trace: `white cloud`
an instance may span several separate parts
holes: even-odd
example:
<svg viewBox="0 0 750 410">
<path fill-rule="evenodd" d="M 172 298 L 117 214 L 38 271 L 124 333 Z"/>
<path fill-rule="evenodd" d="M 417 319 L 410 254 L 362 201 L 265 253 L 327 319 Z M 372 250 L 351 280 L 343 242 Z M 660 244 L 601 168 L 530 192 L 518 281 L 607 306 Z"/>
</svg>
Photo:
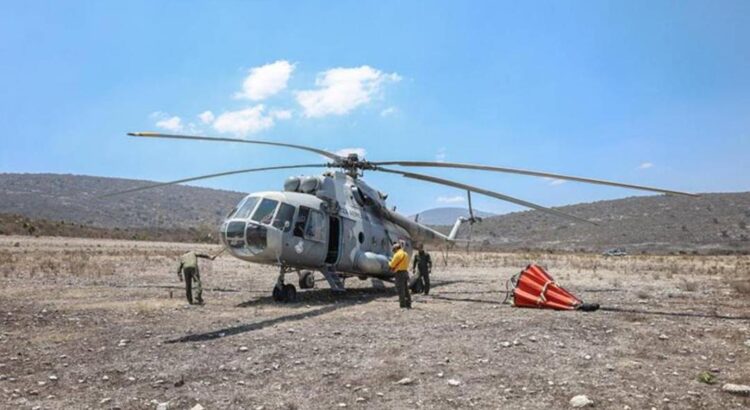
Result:
<svg viewBox="0 0 750 410">
<path fill-rule="evenodd" d="M 556 186 L 564 184 L 567 182 L 566 180 L 548 177 L 542 177 L 546 180 L 549 181 L 549 185 L 552 186 Z"/>
<path fill-rule="evenodd" d="M 367 151 L 363 148 L 344 148 L 335 152 L 335 154 L 341 156 L 345 157 L 352 153 L 357 154 L 360 159 L 365 157 Z"/>
<path fill-rule="evenodd" d="M 641 164 L 636 168 L 642 170 L 649 169 L 655 166 L 654 165 L 654 164 L 650 162 L 645 162 Z"/>
<path fill-rule="evenodd" d="M 213 122 L 215 118 L 214 114 L 209 110 L 207 110 L 202 113 L 198 115 L 198 117 L 202 123 L 207 124 L 209 124 Z"/>
<path fill-rule="evenodd" d="M 380 113 L 380 114 L 382 117 L 386 117 L 395 114 L 397 111 L 398 110 L 394 107 L 387 107 L 389 108 L 383 109 Z"/>
<path fill-rule="evenodd" d="M 285 60 L 281 60 L 268 64 L 262 66 L 251 68 L 248 75 L 243 82 L 242 91 L 235 94 L 235 98 L 257 101 L 262 100 L 276 94 L 286 88 L 288 81 L 295 66 Z"/>
<path fill-rule="evenodd" d="M 293 116 L 291 110 L 271 110 L 270 113 L 271 116 L 277 119 L 289 119 Z"/>
<path fill-rule="evenodd" d="M 199 134 L 203 132 L 201 128 L 193 122 L 189 122 L 184 128 L 185 131 L 191 134 Z"/>
<path fill-rule="evenodd" d="M 445 162 L 445 160 L 447 156 L 446 149 L 445 147 L 440 147 L 437 152 L 435 158 L 437 162 Z"/>
<path fill-rule="evenodd" d="M 464 202 L 465 198 L 460 195 L 456 195 L 458 196 L 440 196 L 437 198 L 437 202 L 442 203 L 457 203 Z"/>
<path fill-rule="evenodd" d="M 264 104 L 259 104 L 255 106 L 236 111 L 225 112 L 218 116 L 213 123 L 214 129 L 222 133 L 230 133 L 240 136 L 244 136 L 262 131 L 273 127 L 275 123 L 275 119 L 286 119 L 290 117 L 290 113 L 280 115 L 281 111 L 272 112 L 267 115 L 264 113 L 265 109 Z"/>
<path fill-rule="evenodd" d="M 169 131 L 176 132 L 183 130 L 183 126 L 181 118 L 177 116 L 172 116 L 170 117 L 163 113 L 159 113 L 162 117 L 155 123 L 156 127 L 164 129 Z"/>
<path fill-rule="evenodd" d="M 365 65 L 360 67 L 350 68 L 334 68 L 318 74 L 315 82 L 317 89 L 296 92 L 296 100 L 303 108 L 305 116 L 310 118 L 321 117 L 328 115 L 343 115 L 362 105 L 370 102 L 373 96 L 379 92 L 383 83 L 387 81 L 394 82 L 400 81 L 401 77 L 395 73 L 389 74 Z"/>
</svg>

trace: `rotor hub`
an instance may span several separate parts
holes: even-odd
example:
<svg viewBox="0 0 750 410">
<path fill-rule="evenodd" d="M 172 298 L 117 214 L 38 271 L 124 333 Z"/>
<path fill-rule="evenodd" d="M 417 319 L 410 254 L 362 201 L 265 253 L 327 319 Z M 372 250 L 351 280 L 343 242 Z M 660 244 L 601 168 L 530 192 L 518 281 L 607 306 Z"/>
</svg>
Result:
<svg viewBox="0 0 750 410">
<path fill-rule="evenodd" d="M 361 176 L 363 170 L 376 170 L 377 166 L 369 161 L 359 158 L 358 154 L 354 153 L 350 153 L 348 156 L 334 162 L 328 164 L 329 167 L 334 167 L 344 169 L 350 176 L 355 177 Z"/>
</svg>

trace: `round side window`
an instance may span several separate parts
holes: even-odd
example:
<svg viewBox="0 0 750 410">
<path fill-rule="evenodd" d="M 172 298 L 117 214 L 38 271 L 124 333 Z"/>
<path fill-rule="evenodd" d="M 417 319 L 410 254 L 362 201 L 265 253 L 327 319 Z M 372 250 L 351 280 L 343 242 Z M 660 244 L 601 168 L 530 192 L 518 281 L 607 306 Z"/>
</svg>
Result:
<svg viewBox="0 0 750 410">
<path fill-rule="evenodd" d="M 361 231 L 358 235 L 358 239 L 360 244 L 362 244 L 364 243 L 364 239 L 365 239 L 364 235 Z"/>
</svg>

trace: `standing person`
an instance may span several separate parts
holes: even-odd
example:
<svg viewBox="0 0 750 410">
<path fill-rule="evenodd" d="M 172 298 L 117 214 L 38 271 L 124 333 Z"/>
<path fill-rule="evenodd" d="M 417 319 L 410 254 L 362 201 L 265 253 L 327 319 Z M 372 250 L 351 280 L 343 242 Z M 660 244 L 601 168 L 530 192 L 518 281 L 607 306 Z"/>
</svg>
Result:
<svg viewBox="0 0 750 410">
<path fill-rule="evenodd" d="M 411 301 L 410 292 L 408 286 L 408 273 L 409 257 L 400 243 L 395 243 L 392 248 L 394 253 L 390 262 L 389 265 L 391 271 L 395 272 L 395 282 L 399 297 L 400 307 L 410 309 L 411 307 Z"/>
<path fill-rule="evenodd" d="M 421 281 L 422 288 L 425 295 L 429 295 L 430 285 L 430 279 L 429 274 L 431 273 L 432 263 L 430 254 L 425 251 L 423 245 L 419 249 L 419 250 L 413 261 L 412 268 L 412 272 L 417 273 L 417 278 L 414 283 L 418 283 Z"/>
<path fill-rule="evenodd" d="M 197 258 L 202 258 L 214 260 L 216 256 L 212 256 L 205 254 L 190 251 L 180 256 L 180 263 L 177 274 L 182 282 L 184 274 L 184 277 L 187 301 L 191 304 L 196 304 L 201 305 L 204 303 L 202 297 L 202 289 Z"/>
</svg>

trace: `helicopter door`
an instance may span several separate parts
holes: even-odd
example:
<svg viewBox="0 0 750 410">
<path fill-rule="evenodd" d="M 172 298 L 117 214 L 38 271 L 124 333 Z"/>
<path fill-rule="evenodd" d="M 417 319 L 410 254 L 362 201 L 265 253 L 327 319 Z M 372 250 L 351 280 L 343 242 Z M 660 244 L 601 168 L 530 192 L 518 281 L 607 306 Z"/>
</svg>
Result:
<svg viewBox="0 0 750 410">
<path fill-rule="evenodd" d="M 339 254 L 340 232 L 340 221 L 338 217 L 329 217 L 329 224 L 328 247 L 327 255 L 325 261 L 326 264 L 333 264 L 337 262 Z"/>
</svg>

